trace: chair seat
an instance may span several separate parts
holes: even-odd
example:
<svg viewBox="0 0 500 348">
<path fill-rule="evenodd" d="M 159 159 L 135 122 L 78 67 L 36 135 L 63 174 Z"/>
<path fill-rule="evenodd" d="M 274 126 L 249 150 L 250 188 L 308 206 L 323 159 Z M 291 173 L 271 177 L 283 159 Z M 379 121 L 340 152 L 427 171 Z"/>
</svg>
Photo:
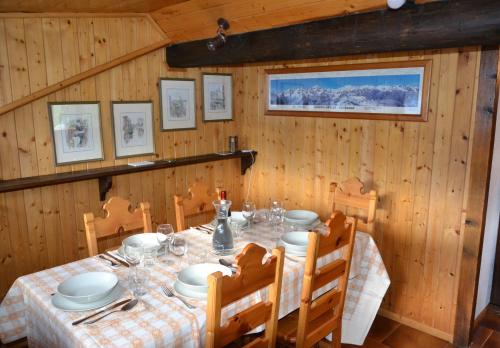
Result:
<svg viewBox="0 0 500 348">
<path fill-rule="evenodd" d="M 299 312 L 299 308 L 284 317 L 278 321 L 278 325 L 277 340 L 278 343 L 284 345 L 294 345 L 296 341 L 296 337 L 298 324 Z"/>
<path fill-rule="evenodd" d="M 299 315 L 299 308 L 281 319 L 278 322 L 277 342 L 281 345 L 288 346 L 295 346 L 298 325 Z M 319 317 L 310 322 L 309 325 L 310 328 L 317 328 L 322 325 L 327 321 L 335 317 L 332 309 L 332 313 L 325 313 Z M 338 326 L 335 324 L 330 326 L 331 330 L 330 332 L 334 330 Z"/>
</svg>

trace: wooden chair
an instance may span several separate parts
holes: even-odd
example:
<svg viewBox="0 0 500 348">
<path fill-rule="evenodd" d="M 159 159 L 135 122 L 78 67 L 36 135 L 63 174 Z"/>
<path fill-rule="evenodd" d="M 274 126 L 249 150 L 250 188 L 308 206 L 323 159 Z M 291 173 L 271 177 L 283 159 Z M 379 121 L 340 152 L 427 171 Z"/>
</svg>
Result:
<svg viewBox="0 0 500 348">
<path fill-rule="evenodd" d="M 208 276 L 208 285 L 206 335 L 206 348 L 222 347 L 238 339 L 248 332 L 265 323 L 265 335 L 257 338 L 244 346 L 247 347 L 275 347 L 276 337 L 276 330 L 279 308 L 284 259 L 284 250 L 282 246 L 272 250 L 272 254 L 263 265 L 262 262 L 267 250 L 255 244 L 251 243 L 236 257 L 237 273 L 231 276 L 223 276 L 221 272 L 217 272 Z M 268 286 L 268 302 L 262 301 L 229 318 L 226 324 L 221 327 L 221 312 L 223 307 L 254 292 Z"/>
<path fill-rule="evenodd" d="M 376 191 L 372 190 L 365 192 L 364 185 L 358 178 L 353 177 L 345 181 L 340 186 L 336 183 L 331 183 L 331 191 L 333 198 L 332 211 L 340 210 L 339 206 L 343 206 L 346 208 L 344 212 L 346 215 L 356 217 L 358 220 L 357 226 L 358 230 L 373 234 L 375 218 L 377 195 Z M 360 209 L 366 212 L 366 217 L 360 216 L 356 214 L 351 214 L 346 210 L 350 208 Z"/>
<path fill-rule="evenodd" d="M 285 346 L 310 347 L 320 341 L 330 333 L 333 333 L 332 347 L 340 348 L 342 316 L 346 293 L 354 241 L 356 228 L 356 218 L 347 218 L 341 211 L 335 211 L 327 223 L 329 230 L 327 235 L 322 235 L 317 232 L 310 232 L 302 288 L 300 308 L 278 321 L 278 343 Z M 317 269 L 317 259 L 343 247 L 342 257 L 324 265 Z M 338 285 L 317 298 L 313 300 L 312 296 L 313 292 L 338 278 Z"/>
<path fill-rule="evenodd" d="M 213 193 L 209 193 L 209 188 L 204 182 L 195 182 L 188 190 L 189 198 L 185 198 L 180 195 L 174 195 L 174 201 L 176 217 L 177 231 L 182 231 L 186 229 L 187 225 L 185 219 L 196 215 L 205 214 L 211 212 L 215 212 L 215 209 L 212 203 L 215 200 L 219 199 L 219 188 Z"/>
<path fill-rule="evenodd" d="M 84 221 L 86 233 L 87 244 L 89 252 L 89 256 L 94 256 L 98 254 L 97 239 L 106 237 L 123 232 L 127 232 L 141 229 L 145 232 L 151 232 L 152 228 L 150 212 L 150 206 L 148 202 L 140 203 L 140 207 L 131 212 L 131 205 L 129 201 L 120 197 L 111 197 L 103 206 L 103 210 L 106 211 L 106 218 L 94 217 L 94 213 L 84 213 Z"/>
</svg>

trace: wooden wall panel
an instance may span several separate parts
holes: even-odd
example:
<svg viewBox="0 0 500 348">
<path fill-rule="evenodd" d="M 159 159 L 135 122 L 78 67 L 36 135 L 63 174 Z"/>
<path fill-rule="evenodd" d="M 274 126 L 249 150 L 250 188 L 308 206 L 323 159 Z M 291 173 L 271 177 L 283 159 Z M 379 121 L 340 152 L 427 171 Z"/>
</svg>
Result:
<svg viewBox="0 0 500 348">
<path fill-rule="evenodd" d="M 326 218 L 330 210 L 330 182 L 341 181 L 353 175 L 358 176 L 379 193 L 375 236 L 392 280 L 392 285 L 383 305 L 383 313 L 446 338 L 451 338 L 456 300 L 457 277 L 463 228 L 461 223 L 470 163 L 469 155 L 472 118 L 477 90 L 477 72 L 480 53 L 474 48 L 324 59 L 312 62 L 287 62 L 287 66 L 322 65 L 425 59 L 433 61 L 428 123 L 264 116 L 262 110 L 265 69 L 284 66 L 249 65 L 232 68 L 170 70 L 164 62 L 164 50 L 159 50 L 99 74 L 0 117 L 0 167 L 1 179 L 120 164 L 138 160 L 168 158 L 212 152 L 226 148 L 228 135 L 239 135 L 241 147 L 259 150 L 256 166 L 241 180 L 238 159 L 115 177 L 110 194 L 123 196 L 135 202 L 146 200 L 151 203 L 153 224 L 176 221 L 171 197 L 176 193 L 183 193 L 194 180 L 206 180 L 214 190 L 219 185 L 228 190 L 230 198 L 239 204 L 247 195 L 261 207 L 268 205 L 270 199 L 283 199 L 288 209 L 299 208 L 314 209 Z M 138 47 L 156 42 L 163 35 L 143 17 L 112 18 L 34 17 L 0 19 L 0 106 L 16 98 L 108 61 Z M 4 194 L 0 194 L 0 297 L 4 294 L 14 279 L 23 274 L 84 257 L 87 253 L 81 216 L 86 210 L 99 214 L 100 205 L 96 180 Z M 105 159 L 99 162 L 55 167 L 47 106 L 47 101 L 71 101 L 76 100 L 100 100 Z M 153 100 L 156 155 L 116 160 L 114 154 L 110 101 L 123 99 Z M 183 77 L 196 79 L 197 130 L 174 132 L 160 132 L 158 81 L 159 77 Z M 233 73 L 235 122 L 202 123 L 201 73 L 205 71 Z M 126 37 L 135 37 L 135 42 L 128 42 Z"/>
<path fill-rule="evenodd" d="M 255 167 L 249 196 L 260 206 L 267 206 L 270 199 L 284 200 L 287 209 L 303 208 L 316 210 L 325 219 L 331 210 L 328 194 L 330 182 L 340 182 L 351 176 L 358 176 L 379 193 L 376 230 L 374 234 L 392 281 L 390 289 L 383 303 L 383 313 L 447 339 L 452 339 L 461 238 L 461 229 L 464 194 L 469 164 L 468 157 L 471 119 L 476 96 L 477 70 L 480 54 L 475 48 L 389 54 L 291 63 L 287 61 L 286 66 L 322 65 L 429 59 L 433 61 L 428 122 L 423 123 L 268 116 L 263 115 L 264 69 L 284 67 L 280 64 L 265 66 L 250 65 L 243 67 L 243 104 L 241 124 L 241 143 L 243 147 L 254 148 L 260 153 Z M 250 176 L 245 176 L 244 193 L 249 188 Z"/>
<path fill-rule="evenodd" d="M 164 60 L 164 50 L 160 49 L 151 53 L 89 78 L 27 105 L 0 116 L 0 179 L 5 179 L 122 164 L 135 161 L 179 157 L 213 152 L 225 149 L 228 135 L 237 134 L 237 122 L 202 123 L 201 70 L 197 69 L 170 71 Z M 50 17 L 14 16 L 0 19 L 0 106 L 18 98 L 118 57 L 129 52 L 156 42 L 164 36 L 145 16 L 129 17 L 74 17 L 56 16 Z M 21 275 L 86 257 L 87 252 L 82 213 L 91 211 L 101 216 L 97 179 L 22 191 L 0 194 L 0 299 L 4 295 L 14 280 Z M 168 222 L 175 223 L 173 204 L 174 194 L 187 192 L 187 187 L 197 180 L 207 181 L 211 188 L 224 187 L 238 206 L 241 199 L 239 159 L 114 177 L 110 195 L 121 195 L 136 204 L 141 201 L 149 201 L 152 206 L 153 225 Z M 103 143 L 105 157 L 103 161 L 61 166 L 55 166 L 47 102 L 100 100 Z M 117 160 L 114 155 L 113 132 L 110 103 L 114 100 L 152 100 L 153 107 L 156 154 Z M 197 130 L 174 132 L 160 132 L 159 88 L 157 80 L 161 77 L 183 77 L 196 79 L 197 91 Z M 234 73 L 236 86 L 244 86 L 237 69 Z M 241 94 L 235 94 L 234 107 L 241 109 Z M 208 69 L 213 72 L 233 72 L 228 69 Z M 112 246 L 113 240 L 104 242 L 104 246 Z"/>
</svg>

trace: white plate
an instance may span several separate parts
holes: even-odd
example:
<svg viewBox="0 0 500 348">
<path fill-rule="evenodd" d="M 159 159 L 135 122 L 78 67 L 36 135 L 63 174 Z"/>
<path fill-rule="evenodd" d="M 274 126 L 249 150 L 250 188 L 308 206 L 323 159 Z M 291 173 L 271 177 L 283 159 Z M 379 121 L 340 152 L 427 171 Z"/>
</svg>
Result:
<svg viewBox="0 0 500 348">
<path fill-rule="evenodd" d="M 178 285 L 181 284 L 177 281 L 175 281 L 173 286 L 176 293 L 184 297 L 200 299 L 206 299 L 207 297 L 207 293 L 205 292 L 201 292 L 193 291 L 181 286 Z"/>
<path fill-rule="evenodd" d="M 304 226 L 308 226 L 318 219 L 318 214 L 312 211 L 302 210 L 290 210 L 285 213 L 285 221 L 291 224 L 295 224 Z"/>
<path fill-rule="evenodd" d="M 244 227 L 245 226 L 249 223 L 248 222 L 243 216 L 242 212 L 234 211 L 236 212 L 232 212 L 230 219 L 229 217 L 229 222 L 234 222 Z"/>
<path fill-rule="evenodd" d="M 295 231 L 291 232 L 288 232 L 281 235 L 280 239 L 286 244 L 302 249 L 306 249 L 308 244 L 308 240 L 309 234 L 311 232 L 303 231 Z"/>
<path fill-rule="evenodd" d="M 219 264 L 211 263 L 202 263 L 187 267 L 180 271 L 177 277 L 178 286 L 181 290 L 186 289 L 190 291 L 200 292 L 207 293 L 208 291 L 207 277 L 211 274 L 220 271 L 224 275 L 231 275 L 231 270 L 227 267 Z"/>
<path fill-rule="evenodd" d="M 67 299 L 63 297 L 58 293 L 57 293 L 51 297 L 51 301 L 54 306 L 55 307 L 64 311 L 75 311 L 73 312 L 86 311 L 96 309 L 103 307 L 115 301 L 121 297 L 125 291 L 123 287 L 118 283 L 113 290 L 105 297 L 100 299 L 97 301 L 83 304 L 74 302 Z"/>
<path fill-rule="evenodd" d="M 151 252 L 159 249 L 160 245 L 157 240 L 156 233 L 140 233 L 131 236 L 123 240 L 123 244 L 132 243 L 138 243 L 142 245 L 146 252 Z M 118 249 L 118 253 L 122 256 L 124 256 L 123 250 L 123 246 Z"/>
<path fill-rule="evenodd" d="M 57 291 L 61 296 L 71 301 L 82 304 L 87 303 L 94 302 L 108 295 L 118 283 L 118 278 L 113 273 L 107 272 L 87 272 L 73 276 L 65 280 L 58 286 Z"/>
</svg>

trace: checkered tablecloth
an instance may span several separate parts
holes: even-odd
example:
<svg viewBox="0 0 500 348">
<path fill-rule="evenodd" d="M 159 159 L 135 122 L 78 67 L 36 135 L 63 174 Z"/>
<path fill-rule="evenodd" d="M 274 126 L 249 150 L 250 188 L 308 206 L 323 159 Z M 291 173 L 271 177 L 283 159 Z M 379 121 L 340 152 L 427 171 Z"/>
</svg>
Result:
<svg viewBox="0 0 500 348">
<path fill-rule="evenodd" d="M 189 299 L 196 309 L 190 311 L 177 299 L 167 298 L 160 290 L 162 284 L 172 285 L 176 278 L 176 272 L 189 264 L 202 261 L 217 262 L 218 257 L 211 253 L 211 235 L 192 229 L 181 233 L 189 242 L 189 255 L 179 258 L 169 256 L 174 262 L 167 263 L 164 256 L 152 267 L 148 292 L 142 299 L 141 303 L 129 312 L 114 314 L 93 325 L 71 326 L 72 321 L 92 312 L 65 312 L 54 307 L 51 303 L 51 294 L 55 292 L 58 284 L 70 276 L 89 271 L 112 271 L 117 275 L 122 285 L 127 286 L 128 267 L 121 267 L 113 270 L 102 260 L 96 257 L 89 258 L 18 278 L 8 292 L 0 306 L 0 340 L 7 343 L 26 336 L 31 347 L 204 347 L 206 301 Z M 390 282 L 379 252 L 371 236 L 357 231 L 343 320 L 342 343 L 362 344 L 371 325 Z M 296 259 L 285 258 L 285 262 L 280 310 L 280 318 L 299 307 L 304 264 Z M 276 244 L 277 237 L 266 224 L 260 223 L 244 233 L 242 240 L 236 244 L 241 248 L 250 241 L 269 248 Z M 226 307 L 222 317 L 227 317 L 257 302 L 266 294 L 266 290 L 251 295 Z"/>
</svg>

